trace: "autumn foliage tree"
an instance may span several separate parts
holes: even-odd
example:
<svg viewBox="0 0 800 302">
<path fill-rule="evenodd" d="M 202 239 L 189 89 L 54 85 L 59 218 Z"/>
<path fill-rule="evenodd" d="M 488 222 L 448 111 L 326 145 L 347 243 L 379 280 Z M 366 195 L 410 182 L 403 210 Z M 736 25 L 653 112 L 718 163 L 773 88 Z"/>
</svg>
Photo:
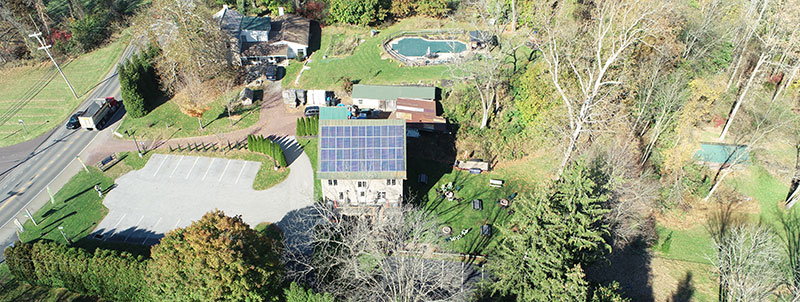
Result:
<svg viewBox="0 0 800 302">
<path fill-rule="evenodd" d="M 154 301 L 276 301 L 282 293 L 281 285 L 283 273 L 283 267 L 279 258 L 279 249 L 277 243 L 261 235 L 244 223 L 240 216 L 230 217 L 218 210 L 207 214 L 188 227 L 172 230 L 152 249 L 148 277 Z"/>
</svg>

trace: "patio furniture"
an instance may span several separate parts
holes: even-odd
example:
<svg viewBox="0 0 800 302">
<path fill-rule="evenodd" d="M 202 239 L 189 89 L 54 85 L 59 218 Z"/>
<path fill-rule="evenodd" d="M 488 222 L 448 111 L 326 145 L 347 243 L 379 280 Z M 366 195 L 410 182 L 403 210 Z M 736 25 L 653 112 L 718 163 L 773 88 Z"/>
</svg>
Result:
<svg viewBox="0 0 800 302">
<path fill-rule="evenodd" d="M 489 184 L 490 187 L 496 187 L 498 188 L 503 187 L 504 183 L 504 181 L 502 180 L 494 179 L 490 179 Z"/>
<path fill-rule="evenodd" d="M 476 199 L 472 201 L 472 206 L 473 210 L 475 210 L 479 211 L 483 209 L 482 204 L 482 200 L 480 199 Z"/>
<path fill-rule="evenodd" d="M 453 200 L 455 198 L 454 193 L 453 191 L 448 191 L 445 193 L 445 197 L 449 200 Z"/>
<path fill-rule="evenodd" d="M 481 235 L 486 237 L 490 237 L 492 234 L 492 229 L 490 225 L 486 224 L 485 224 L 481 226 Z"/>
</svg>

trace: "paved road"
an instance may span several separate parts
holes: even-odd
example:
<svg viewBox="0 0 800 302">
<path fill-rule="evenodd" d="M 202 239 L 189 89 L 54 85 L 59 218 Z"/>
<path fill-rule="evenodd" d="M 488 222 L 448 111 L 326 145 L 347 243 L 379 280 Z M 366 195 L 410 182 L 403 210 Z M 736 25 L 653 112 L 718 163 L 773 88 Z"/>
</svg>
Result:
<svg viewBox="0 0 800 302">
<path fill-rule="evenodd" d="M 14 242 L 17 238 L 13 221 L 15 218 L 23 222 L 24 208 L 29 208 L 32 212 L 39 208 L 43 202 L 47 202 L 48 198 L 45 189 L 51 182 L 54 191 L 66 182 L 65 175 L 72 176 L 80 167 L 75 159 L 94 139 L 101 132 L 111 132 L 113 128 L 112 124 L 102 131 L 68 130 L 64 127 L 66 120 L 55 125 L 55 129 L 49 133 L 49 137 L 44 138 L 28 155 L 16 162 L 0 181 L 0 249 Z M 119 97 L 119 86 L 115 66 L 104 79 L 78 108 L 83 109 L 96 98 L 111 96 Z M 125 59 L 133 52 L 133 48 L 129 47 L 124 51 L 120 60 Z M 118 121 L 125 112 L 120 109 L 111 121 Z M 1 149 L 0 153 L 10 153 L 14 146 Z M 0 254 L 0 260 L 5 258 Z"/>
<path fill-rule="evenodd" d="M 298 148 L 288 147 L 287 157 L 294 158 L 290 165 L 290 173 L 284 181 L 266 190 L 258 191 L 251 188 L 262 163 L 250 161 L 194 156 L 153 154 L 143 169 L 125 174 L 116 180 L 117 187 L 108 193 L 103 202 L 109 209 L 109 213 L 98 225 L 92 235 L 96 239 L 151 245 L 157 243 L 167 231 L 180 227 L 186 227 L 193 221 L 199 220 L 205 213 L 218 209 L 223 210 L 228 215 L 241 215 L 243 220 L 253 227 L 262 222 L 279 223 L 288 213 L 313 205 L 313 171 L 308 157 Z M 297 146 L 294 138 L 286 138 L 282 141 L 288 146 Z"/>
</svg>

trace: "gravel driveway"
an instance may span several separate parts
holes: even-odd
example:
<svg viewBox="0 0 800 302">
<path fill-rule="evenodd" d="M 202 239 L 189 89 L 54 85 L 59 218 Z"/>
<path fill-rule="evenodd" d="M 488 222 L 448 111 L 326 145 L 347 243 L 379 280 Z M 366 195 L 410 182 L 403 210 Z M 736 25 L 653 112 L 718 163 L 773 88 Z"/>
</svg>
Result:
<svg viewBox="0 0 800 302">
<path fill-rule="evenodd" d="M 291 168 L 286 180 L 267 190 L 259 191 L 252 190 L 252 184 L 261 163 L 249 161 L 193 156 L 154 154 L 143 169 L 130 172 L 117 179 L 117 187 L 107 194 L 104 203 L 110 211 L 91 235 L 96 239 L 152 245 L 158 242 L 166 232 L 175 228 L 188 226 L 191 222 L 199 219 L 204 214 L 215 209 L 223 210 L 228 215 L 241 215 L 244 221 L 253 227 L 262 222 L 280 222 L 287 213 L 309 206 L 313 203 L 313 171 L 307 155 L 298 147 L 294 138 L 289 137 L 281 141 Z"/>
</svg>

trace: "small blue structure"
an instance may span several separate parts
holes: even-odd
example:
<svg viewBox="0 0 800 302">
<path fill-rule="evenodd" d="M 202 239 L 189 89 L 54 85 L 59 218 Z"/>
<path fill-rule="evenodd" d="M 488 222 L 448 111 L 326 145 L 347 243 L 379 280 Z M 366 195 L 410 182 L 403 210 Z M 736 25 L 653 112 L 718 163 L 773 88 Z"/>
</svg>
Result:
<svg viewBox="0 0 800 302">
<path fill-rule="evenodd" d="M 712 164 L 739 164 L 749 162 L 749 152 L 746 145 L 725 144 L 719 143 L 701 143 L 701 148 L 695 153 L 694 157 L 697 161 Z"/>
</svg>

